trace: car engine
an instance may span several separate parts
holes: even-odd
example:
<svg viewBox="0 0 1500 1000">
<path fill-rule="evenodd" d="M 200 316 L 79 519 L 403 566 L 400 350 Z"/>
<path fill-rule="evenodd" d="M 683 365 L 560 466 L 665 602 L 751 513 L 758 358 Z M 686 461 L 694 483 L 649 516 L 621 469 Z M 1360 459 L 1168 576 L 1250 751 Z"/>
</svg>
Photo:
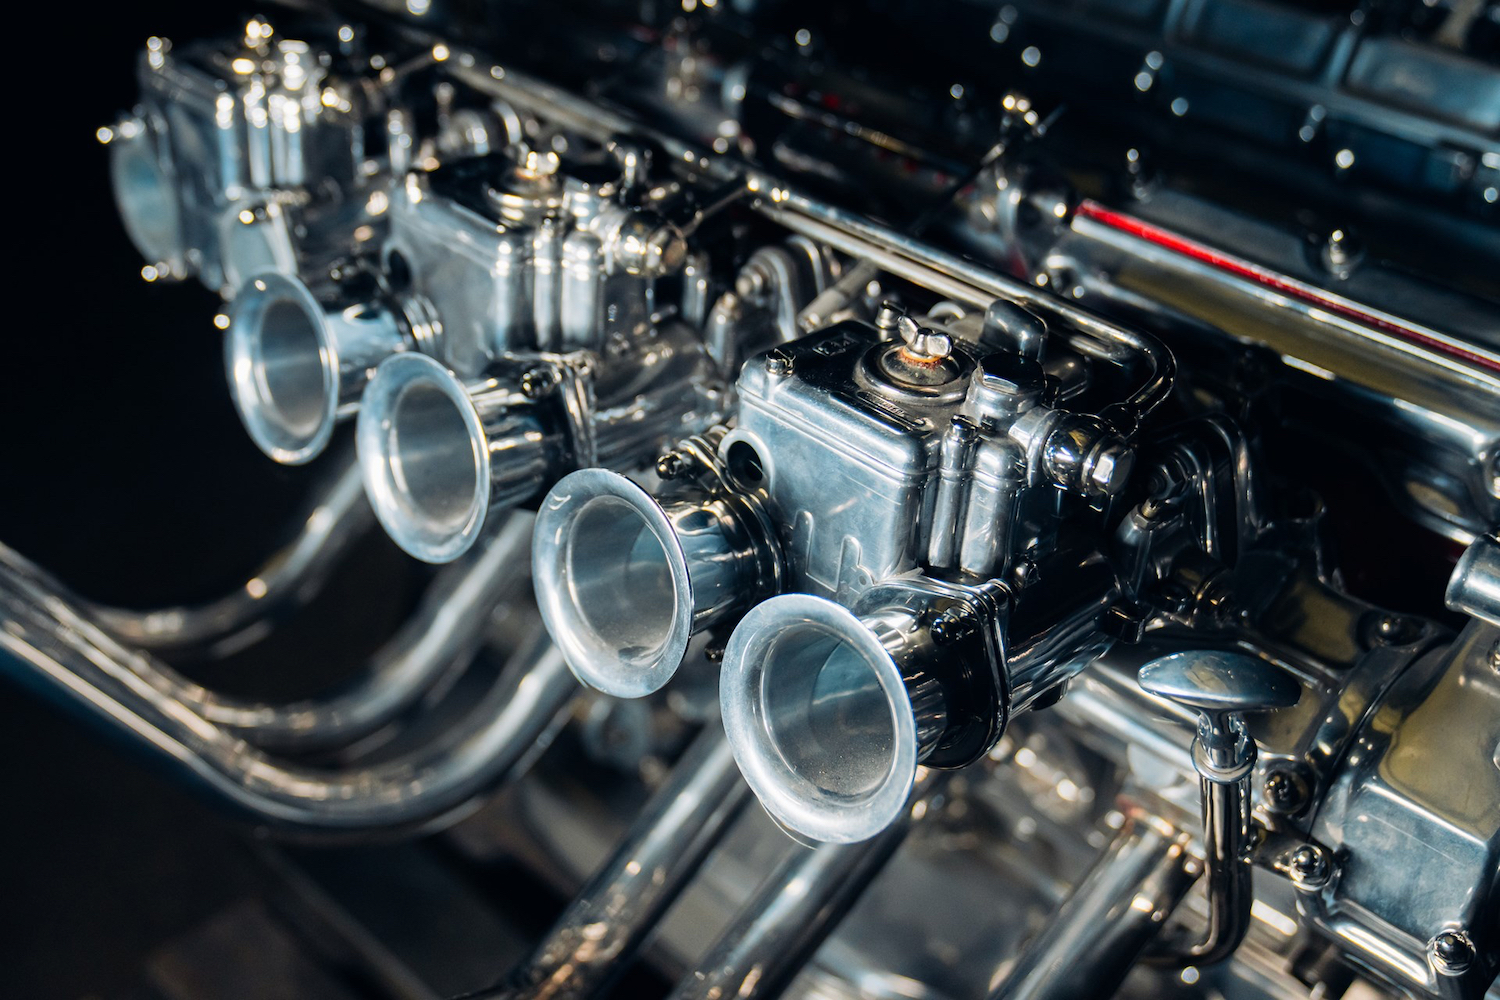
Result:
<svg viewBox="0 0 1500 1000">
<path fill-rule="evenodd" d="M 145 965 L 141 1000 L 219 997 L 1061 1000 L 1128 998 L 1497 1000 L 1500 965 L 1500 3 L 1478 0 L 894 0 L 816 7 L 776 0 L 350 0 L 221 13 L 218 34 L 146 41 L 87 170 L 118 210 L 140 274 L 161 302 L 201 303 L 223 370 L 200 389 L 227 397 L 255 453 L 227 488 L 278 476 L 304 505 L 218 518 L 282 532 L 284 544 L 228 589 L 153 608 L 108 599 L 46 562 L 44 539 L 9 535 L 0 549 L 0 669 L 22 710 L 48 700 L 130 759 L 130 774 L 194 793 L 181 810 L 225 825 L 256 859 L 257 911 L 181 937 Z M 351 663 L 286 695 L 225 663 L 312 659 L 337 646 Z M 148 497 L 147 475 L 108 487 Z"/>
</svg>

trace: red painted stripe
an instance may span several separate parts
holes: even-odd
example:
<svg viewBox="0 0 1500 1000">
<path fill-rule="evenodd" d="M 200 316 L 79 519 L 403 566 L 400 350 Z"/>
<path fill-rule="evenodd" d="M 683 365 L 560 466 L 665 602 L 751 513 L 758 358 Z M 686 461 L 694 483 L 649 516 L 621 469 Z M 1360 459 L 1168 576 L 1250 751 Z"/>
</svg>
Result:
<svg viewBox="0 0 1500 1000">
<path fill-rule="evenodd" d="M 1184 237 L 1166 229 L 1115 211 L 1090 200 L 1085 200 L 1076 207 L 1075 215 L 1126 233 L 1185 256 L 1365 325 L 1396 336 L 1408 342 L 1500 374 L 1500 360 L 1430 336 L 1397 318 L 1371 312 L 1332 296 L 1315 287 Z"/>
</svg>

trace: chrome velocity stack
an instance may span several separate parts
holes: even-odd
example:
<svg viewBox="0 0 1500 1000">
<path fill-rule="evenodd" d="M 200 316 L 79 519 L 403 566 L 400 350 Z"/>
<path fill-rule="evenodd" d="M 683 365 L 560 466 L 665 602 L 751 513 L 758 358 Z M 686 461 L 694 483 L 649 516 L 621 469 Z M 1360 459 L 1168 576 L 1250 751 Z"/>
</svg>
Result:
<svg viewBox="0 0 1500 1000">
<path fill-rule="evenodd" d="M 585 469 L 566 476 L 549 492 L 539 511 L 533 543 L 533 572 L 539 607 L 548 628 L 580 681 L 616 697 L 639 697 L 660 689 L 679 668 L 691 636 L 739 613 L 777 588 L 781 575 L 779 554 L 750 499 L 688 488 L 658 499 L 624 476 L 601 469 Z"/>
<path fill-rule="evenodd" d="M 876 588 L 852 610 L 830 600 L 807 594 L 779 595 L 752 608 L 737 625 L 727 645 L 720 677 L 721 710 L 726 733 L 744 776 L 768 812 L 784 828 L 819 842 L 851 843 L 871 838 L 897 819 L 906 803 L 920 762 L 948 768 L 969 763 L 991 745 L 1003 727 L 1008 703 L 995 624 L 1003 613 L 1002 592 L 961 592 L 933 582 Z"/>
<path fill-rule="evenodd" d="M 247 431 L 260 449 L 276 461 L 292 465 L 307 463 L 325 449 L 339 419 L 351 416 L 377 365 L 387 357 L 416 346 L 409 322 L 376 296 L 353 302 L 343 290 L 332 286 L 315 292 L 300 279 L 267 271 L 248 279 L 231 302 L 225 348 L 226 366 L 233 398 Z"/>
<path fill-rule="evenodd" d="M 392 356 L 380 365 L 363 396 L 356 428 L 356 443 L 367 495 L 386 533 L 406 552 L 427 562 L 442 563 L 455 559 L 474 544 L 488 515 L 538 495 L 552 476 L 561 446 L 529 398 L 493 377 L 466 384 L 441 363 L 425 355 L 408 353 Z"/>
</svg>

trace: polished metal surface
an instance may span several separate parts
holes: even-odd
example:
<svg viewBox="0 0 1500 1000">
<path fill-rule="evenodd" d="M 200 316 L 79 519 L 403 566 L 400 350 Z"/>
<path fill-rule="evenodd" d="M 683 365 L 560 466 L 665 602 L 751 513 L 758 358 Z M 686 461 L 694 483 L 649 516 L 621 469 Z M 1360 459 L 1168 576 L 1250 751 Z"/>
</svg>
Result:
<svg viewBox="0 0 1500 1000">
<path fill-rule="evenodd" d="M 422 354 L 400 354 L 381 362 L 362 399 L 356 430 L 356 442 L 367 495 L 382 526 L 397 544 L 414 557 L 433 563 L 446 563 L 467 552 L 481 535 L 491 510 L 504 511 L 538 492 L 547 479 L 556 447 L 529 398 L 495 378 L 466 385 L 439 361 Z"/>
<path fill-rule="evenodd" d="M 1198 864 L 1188 850 L 1189 836 L 1150 816 L 1129 813 L 1120 831 L 1006 975 L 989 1000 L 1056 1000 L 1112 997 L 1143 953 L 1160 935 L 1169 917 L 1197 878 Z"/>
<path fill-rule="evenodd" d="M 1406 987 L 1440 996 L 1475 997 L 1484 994 L 1500 965 L 1494 946 L 1500 851 L 1500 734 L 1496 727 L 1500 682 L 1495 650 L 1500 630 L 1476 619 L 1450 646 L 1430 652 L 1402 676 L 1384 698 L 1381 714 L 1368 720 L 1358 736 L 1358 751 L 1331 788 L 1311 827 L 1315 837 L 1346 854 L 1338 878 L 1303 898 L 1302 908 L 1315 927 L 1351 947 L 1362 962 Z M 1490 942 L 1462 970 L 1446 964 L 1432 943 L 1447 930 Z M 1400 856 L 1401 864 L 1381 861 Z"/>
<path fill-rule="evenodd" d="M 306 284 L 294 277 L 270 272 L 251 276 L 230 303 L 226 336 L 226 368 L 236 406 L 253 441 L 270 457 L 285 464 L 304 464 L 324 451 L 339 420 L 350 416 L 379 362 L 415 343 L 389 307 L 354 305 L 338 301 L 334 291 L 322 302 Z"/>
<path fill-rule="evenodd" d="M 1450 609 L 1468 614 L 1500 628 L 1500 542 L 1492 535 L 1481 535 L 1474 540 L 1458 561 L 1449 580 L 1445 595 L 1445 602 Z"/>
<path fill-rule="evenodd" d="M 570 473 L 549 492 L 539 511 L 532 556 L 537 597 L 542 616 L 580 681 L 616 697 L 640 697 L 660 689 L 678 670 L 693 634 L 741 612 L 748 602 L 774 585 L 776 557 L 760 534 L 753 512 L 718 499 L 702 503 L 658 501 L 628 478 L 601 468 Z"/>
<path fill-rule="evenodd" d="M 492 996 L 496 998 L 583 998 L 607 993 L 610 983 L 637 955 L 645 939 L 715 847 L 749 797 L 719 726 L 711 722 L 678 761 L 671 778 L 654 794 L 616 848 L 522 966 L 512 972 Z"/>
<path fill-rule="evenodd" d="M 745 779 L 775 820 L 802 835 L 821 842 L 849 843 L 867 840 L 895 821 L 905 807 L 922 757 L 931 749 L 931 730 L 941 722 L 924 716 L 942 706 L 914 703 L 898 660 L 903 634 L 899 624 L 881 635 L 840 605 L 809 594 L 777 596 L 756 606 L 738 623 L 726 649 L 720 683 L 721 710 L 727 735 Z M 927 730 L 928 740 L 922 745 L 920 730 Z"/>
<path fill-rule="evenodd" d="M 311 600 L 323 588 L 328 576 L 351 546 L 373 526 L 373 515 L 365 499 L 357 464 L 345 455 L 329 460 L 329 468 L 310 492 L 308 503 L 296 520 L 297 531 L 290 541 L 268 558 L 246 581 L 219 597 L 199 604 L 151 609 L 132 609 L 101 604 L 70 593 L 54 583 L 53 587 L 107 632 L 123 642 L 160 653 L 195 650 L 221 654 L 256 641 L 268 633 L 280 617 Z M 0 560 L 9 572 L 33 576 L 37 569 L 10 549 L 0 545 Z"/>
<path fill-rule="evenodd" d="M 250 276 L 264 270 L 296 275 L 339 253 L 346 244 L 371 245 L 378 221 L 361 200 L 375 171 L 366 172 L 367 157 L 379 157 L 382 151 L 365 149 L 365 126 L 385 105 L 374 79 L 334 69 L 338 38 L 288 39 L 269 21 L 256 17 L 247 22 L 241 37 L 220 41 L 194 41 L 179 47 L 160 37 L 150 37 L 137 65 L 141 103 L 134 113 L 98 135 L 110 148 L 116 197 L 130 235 L 145 259 L 147 280 L 199 277 L 209 288 L 231 294 Z"/>
<path fill-rule="evenodd" d="M 732 996 L 747 998 L 778 997 L 797 974 L 905 838 L 912 822 L 922 817 L 942 793 L 943 779 L 928 771 L 913 789 L 914 798 L 900 821 L 887 826 L 877 837 L 858 844 L 826 844 L 798 850 L 768 875 L 738 917 L 700 959 L 696 969 L 681 979 L 670 995 L 671 1000 Z"/>
<path fill-rule="evenodd" d="M 97 721 L 146 748 L 160 764 L 250 821 L 310 834 L 382 829 L 414 829 L 454 818 L 478 795 L 511 778 L 533 758 L 536 745 L 546 738 L 577 689 L 559 653 L 543 638 L 534 638 L 455 727 L 442 738 L 389 761 L 344 769 L 321 769 L 273 757 L 244 743 L 231 729 L 209 720 L 173 695 L 173 676 L 146 654 L 119 645 L 59 597 L 34 582 L 7 574 L 3 581 L 4 617 L 0 624 L 0 649 L 5 673 Z"/>
<path fill-rule="evenodd" d="M 511 8 L 381 2 L 318 16 L 255 17 L 228 38 L 146 45 L 137 108 L 100 133 L 123 222 L 153 281 L 195 276 L 222 296 L 228 388 L 254 443 L 278 463 L 311 462 L 352 416 L 361 470 L 317 498 L 296 542 L 235 593 L 200 607 L 136 613 L 87 603 L 0 546 L 0 668 L 107 729 L 253 823 L 287 832 L 419 832 L 454 821 L 503 783 L 511 790 L 442 849 L 479 850 L 575 897 L 526 959 L 485 996 L 603 996 L 640 962 L 686 997 L 907 998 L 1397 996 L 1466 1000 L 1495 996 L 1500 664 L 1500 358 L 1486 235 L 1500 177 L 1488 114 L 1490 5 L 1404 3 L 1333 13 L 1246 0 L 1072 5 L 885 4 L 856 15 L 755 4 L 525 6 L 537 30 L 509 31 Z M 389 643 L 340 689 L 289 703 L 242 698 L 195 684 L 143 650 L 236 649 L 314 592 L 369 516 L 408 554 L 443 567 Z M 481 647 L 524 634 L 498 678 Z"/>
</svg>

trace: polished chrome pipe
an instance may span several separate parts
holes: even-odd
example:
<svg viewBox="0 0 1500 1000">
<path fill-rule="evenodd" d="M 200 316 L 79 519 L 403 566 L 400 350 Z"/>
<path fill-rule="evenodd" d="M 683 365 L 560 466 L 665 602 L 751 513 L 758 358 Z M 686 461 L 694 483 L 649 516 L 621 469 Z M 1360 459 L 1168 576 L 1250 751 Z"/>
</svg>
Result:
<svg viewBox="0 0 1500 1000">
<path fill-rule="evenodd" d="M 1049 921 L 1026 946 L 1002 982 L 990 993 L 990 1000 L 1102 1000 L 1113 996 L 1194 882 L 1202 866 L 1188 853 L 1189 836 L 1159 819 L 1131 810 L 1124 826 Z"/>
<path fill-rule="evenodd" d="M 628 478 L 603 469 L 586 469 L 566 475 L 547 495 L 538 513 L 532 556 L 536 594 L 542 618 L 581 682 L 618 697 L 640 697 L 660 689 L 678 670 L 692 635 L 732 616 L 776 587 L 780 571 L 777 551 L 751 508 L 732 497 L 699 495 L 657 499 Z"/>
<path fill-rule="evenodd" d="M 426 562 L 441 563 L 455 559 L 476 542 L 491 511 L 504 510 L 539 493 L 551 476 L 560 446 L 557 434 L 549 433 L 533 401 L 493 377 L 467 385 L 441 363 L 424 355 L 404 352 L 381 363 L 363 395 L 356 430 L 356 442 L 367 495 L 384 529 L 405 552 Z"/>
<path fill-rule="evenodd" d="M 825 844 L 812 848 L 799 848 L 774 870 L 702 958 L 695 969 L 680 980 L 668 1000 L 770 1000 L 781 995 L 847 913 L 904 840 L 912 824 L 937 807 L 945 784 L 941 773 L 924 769 L 900 818 L 874 838 L 858 844 Z"/>
<path fill-rule="evenodd" d="M 247 279 L 230 302 L 225 345 L 226 368 L 235 405 L 252 440 L 268 456 L 284 464 L 306 464 L 325 449 L 339 420 L 351 416 L 376 366 L 385 358 L 414 346 L 414 338 L 394 309 L 377 300 L 356 304 L 340 302 L 331 289 L 320 297 L 297 277 L 266 271 Z"/>
<path fill-rule="evenodd" d="M 476 995 L 472 1000 L 577 1000 L 605 994 L 616 977 L 629 964 L 659 920 L 684 889 L 750 797 L 716 721 L 696 739 L 675 766 L 670 780 L 656 791 L 610 857 L 582 890 L 528 959 L 499 988 Z"/>
<path fill-rule="evenodd" d="M 122 647 L 59 597 L 19 592 L 0 580 L 0 672 L 38 688 L 114 730 L 177 775 L 251 821 L 299 833 L 337 833 L 421 829 L 455 818 L 473 799 L 514 776 L 535 757 L 534 748 L 551 734 L 578 688 L 556 648 L 538 635 L 457 723 L 433 741 L 391 760 L 340 770 L 321 769 L 281 760 L 251 747 L 231 731 L 209 721 L 167 693 L 172 686 L 151 656 Z"/>
<path fill-rule="evenodd" d="M 243 582 L 221 596 L 201 604 L 137 610 L 101 604 L 70 593 L 13 550 L 0 543 L 0 571 L 40 581 L 79 608 L 84 615 L 125 644 L 159 652 L 204 651 L 221 656 L 263 638 L 279 615 L 307 603 L 321 590 L 331 572 L 350 547 L 373 523 L 373 515 L 365 498 L 357 464 L 349 460 L 329 468 L 333 475 L 315 489 L 297 522 L 301 525 L 295 538 L 274 553 Z"/>
<path fill-rule="evenodd" d="M 496 608 L 522 596 L 528 582 L 524 573 L 533 519 L 529 513 L 512 512 L 508 520 L 461 559 L 443 569 L 434 579 L 414 612 L 372 658 L 353 682 L 323 696 L 285 704 L 269 703 L 230 696 L 199 686 L 162 667 L 160 676 L 175 683 L 170 693 L 214 724 L 220 725 L 261 748 L 303 752 L 347 745 L 372 734 L 401 717 L 446 676 L 468 665 L 478 650 Z"/>
<path fill-rule="evenodd" d="M 414 613 L 374 656 L 355 681 L 321 697 L 283 704 L 229 696 L 194 683 L 164 664 L 155 664 L 150 678 L 162 695 L 189 708 L 210 722 L 263 749 L 309 751 L 348 745 L 370 735 L 399 718 L 443 678 L 469 664 L 482 642 L 492 612 L 503 603 L 520 596 L 528 583 L 524 572 L 533 519 L 530 514 L 513 513 L 508 521 L 470 553 L 437 576 Z M 0 591 L 44 604 L 53 595 L 71 600 L 56 582 L 20 555 L 0 543 Z"/>
</svg>

